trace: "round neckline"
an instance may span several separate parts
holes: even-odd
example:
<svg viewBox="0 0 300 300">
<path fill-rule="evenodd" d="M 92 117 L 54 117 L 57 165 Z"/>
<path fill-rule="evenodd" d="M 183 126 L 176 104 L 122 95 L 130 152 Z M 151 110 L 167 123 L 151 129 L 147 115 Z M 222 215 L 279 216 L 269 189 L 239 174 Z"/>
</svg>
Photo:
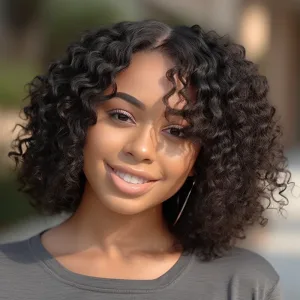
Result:
<svg viewBox="0 0 300 300">
<path fill-rule="evenodd" d="M 150 292 L 154 290 L 166 288 L 180 277 L 191 263 L 193 255 L 192 253 L 183 252 L 172 267 L 158 278 L 149 280 L 127 279 L 106 278 L 98 277 L 94 277 L 73 272 L 62 265 L 51 255 L 43 245 L 41 241 L 41 235 L 45 232 L 41 232 L 28 240 L 30 249 L 38 260 L 43 266 L 44 268 L 58 279 L 66 283 L 83 289 L 98 290 L 115 293 L 119 292 L 126 293 L 141 293 Z"/>
</svg>

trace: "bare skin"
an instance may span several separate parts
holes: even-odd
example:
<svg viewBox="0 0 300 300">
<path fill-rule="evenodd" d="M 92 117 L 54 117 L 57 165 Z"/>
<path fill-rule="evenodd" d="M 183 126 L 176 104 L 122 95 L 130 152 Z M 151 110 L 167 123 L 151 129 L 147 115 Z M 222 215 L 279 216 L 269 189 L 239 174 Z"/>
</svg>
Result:
<svg viewBox="0 0 300 300">
<path fill-rule="evenodd" d="M 193 144 L 188 140 L 178 136 L 178 127 L 186 126 L 186 122 L 178 117 L 173 117 L 168 121 L 164 118 L 165 107 L 161 98 L 171 89 L 171 84 L 164 75 L 173 65 L 172 61 L 159 52 L 136 53 L 129 68 L 117 75 L 118 92 L 122 92 L 132 96 L 143 103 L 142 108 L 119 97 L 114 98 L 100 105 L 98 112 L 98 123 L 89 129 L 84 150 L 84 170 L 87 180 L 81 204 L 72 217 L 61 225 L 51 229 L 42 235 L 42 242 L 45 247 L 64 267 L 73 272 L 84 275 L 103 278 L 132 279 L 147 280 L 156 279 L 168 271 L 179 259 L 182 251 L 173 249 L 175 239 L 167 229 L 162 213 L 162 203 L 176 193 L 188 177 L 193 175 L 193 166 L 199 151 L 199 146 Z M 117 166 L 126 167 L 145 177 L 149 176 L 153 182 L 148 190 L 131 194 L 122 189 L 124 182 L 119 185 L 114 180 L 107 166 Z M 170 104 L 177 107 L 183 103 L 176 104 L 179 99 L 177 94 L 170 98 Z"/>
</svg>

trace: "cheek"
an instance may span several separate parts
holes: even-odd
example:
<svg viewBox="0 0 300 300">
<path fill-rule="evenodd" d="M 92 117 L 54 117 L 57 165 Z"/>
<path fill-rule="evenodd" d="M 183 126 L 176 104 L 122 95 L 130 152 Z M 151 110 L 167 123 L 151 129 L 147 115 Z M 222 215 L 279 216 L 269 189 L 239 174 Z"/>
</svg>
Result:
<svg viewBox="0 0 300 300">
<path fill-rule="evenodd" d="M 164 169 L 167 170 L 169 178 L 177 182 L 184 182 L 187 177 L 189 176 L 190 172 L 192 169 L 196 159 L 197 155 L 197 151 L 194 149 L 188 149 L 190 150 L 182 151 L 178 151 L 178 153 L 177 154 L 175 150 L 172 155 L 167 154 L 165 153 L 163 160 L 162 158 L 162 162 L 164 165 Z"/>
<path fill-rule="evenodd" d="M 98 123 L 89 129 L 84 150 L 85 157 L 88 159 L 102 159 L 108 158 L 114 154 L 119 153 L 122 147 L 122 138 L 125 136 L 120 133 L 120 130 L 114 130 L 109 126 L 104 123 Z"/>
<path fill-rule="evenodd" d="M 178 192 L 183 185 L 187 179 L 193 166 L 195 159 L 191 154 L 183 155 L 167 156 L 162 160 L 162 164 L 163 168 L 166 172 L 166 176 L 167 180 L 164 182 L 163 186 L 165 186 L 161 189 L 161 193 L 164 189 L 165 194 L 164 199 L 168 199 L 173 196 L 177 192 Z"/>
</svg>

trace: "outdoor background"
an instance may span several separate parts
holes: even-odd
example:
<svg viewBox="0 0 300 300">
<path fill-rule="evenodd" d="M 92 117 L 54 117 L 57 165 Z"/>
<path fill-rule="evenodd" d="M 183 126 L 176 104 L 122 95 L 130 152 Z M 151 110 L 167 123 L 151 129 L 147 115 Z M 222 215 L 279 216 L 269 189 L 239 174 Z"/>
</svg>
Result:
<svg viewBox="0 0 300 300">
<path fill-rule="evenodd" d="M 46 69 L 49 63 L 63 53 L 68 43 L 76 39 L 83 30 L 123 20 L 138 20 L 146 18 L 154 18 L 174 24 L 184 23 L 190 25 L 197 23 L 206 28 L 214 29 L 223 34 L 228 33 L 245 46 L 248 57 L 259 64 L 262 72 L 268 77 L 271 89 L 270 100 L 277 107 L 284 130 L 283 138 L 294 182 L 300 186 L 300 33 L 300 0 L 288 0 L 282 1 L 270 0 L 260 1 L 248 0 L 91 0 L 0 0 L 0 155 L 0 243 L 26 238 L 63 220 L 67 216 L 60 216 L 49 218 L 38 216 L 29 206 L 25 197 L 17 192 L 17 185 L 7 153 L 13 136 L 12 129 L 19 119 L 18 113 L 22 104 L 22 99 L 26 94 L 24 87 L 36 74 Z M 300 189 L 296 187 L 286 194 L 291 202 L 284 218 L 271 211 L 269 226 L 261 231 L 255 229 L 249 233 L 249 238 L 240 245 L 249 248 L 261 254 L 271 262 L 281 276 L 284 295 L 289 300 L 300 299 L 300 281 L 299 277 L 300 261 Z"/>
</svg>

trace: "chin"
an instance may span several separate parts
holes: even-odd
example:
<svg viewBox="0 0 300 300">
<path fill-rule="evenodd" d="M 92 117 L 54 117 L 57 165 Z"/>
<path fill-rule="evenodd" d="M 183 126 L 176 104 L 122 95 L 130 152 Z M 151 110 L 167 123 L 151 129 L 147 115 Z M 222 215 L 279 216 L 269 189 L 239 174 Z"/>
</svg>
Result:
<svg viewBox="0 0 300 300">
<path fill-rule="evenodd" d="M 135 199 L 129 199 L 115 198 L 113 199 L 107 199 L 107 201 L 102 201 L 102 204 L 109 210 L 117 214 L 124 215 L 134 215 L 139 214 L 151 208 L 139 202 L 139 200 Z"/>
</svg>

